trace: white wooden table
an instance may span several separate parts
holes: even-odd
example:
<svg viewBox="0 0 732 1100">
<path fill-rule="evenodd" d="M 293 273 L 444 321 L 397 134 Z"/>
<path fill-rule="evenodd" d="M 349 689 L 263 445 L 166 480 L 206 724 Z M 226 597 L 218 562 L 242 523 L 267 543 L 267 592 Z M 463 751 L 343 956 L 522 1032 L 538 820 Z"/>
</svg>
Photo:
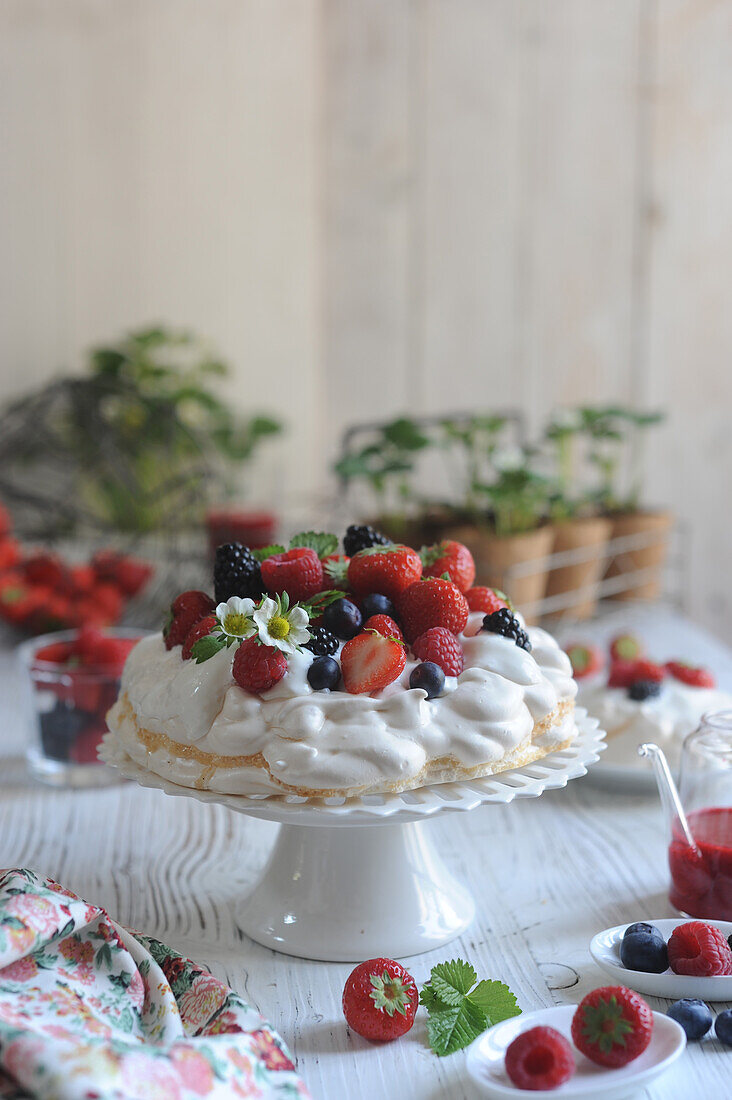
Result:
<svg viewBox="0 0 732 1100">
<path fill-rule="evenodd" d="M 21 757 L 25 729 L 13 656 L 0 648 L 0 717 L 4 760 L 0 775 L 0 866 L 26 865 L 53 877 L 91 901 L 103 905 L 118 921 L 153 935 L 207 965 L 268 1017 L 285 1037 L 316 1100 L 371 1100 L 375 1097 L 397 1097 L 401 1100 L 476 1100 L 478 1094 L 466 1078 L 462 1052 L 440 1060 L 427 1048 L 423 1014 L 405 1039 L 379 1048 L 347 1032 L 339 1002 L 349 965 L 303 961 L 276 954 L 248 940 L 236 927 L 236 902 L 263 866 L 277 826 L 186 799 L 170 799 L 158 792 L 125 785 L 96 792 L 56 792 L 33 785 L 25 778 Z M 587 945 L 594 932 L 626 920 L 674 915 L 666 899 L 665 834 L 655 798 L 610 795 L 579 779 L 566 789 L 504 807 L 492 806 L 428 823 L 453 870 L 469 884 L 479 902 L 479 916 L 469 933 L 444 950 L 410 960 L 410 970 L 421 985 L 435 962 L 458 954 L 472 962 L 481 977 L 499 978 L 511 985 L 524 1011 L 553 1004 L 575 1002 L 606 979 L 590 960 Z M 710 1040 L 691 1046 L 679 1064 L 643 1095 L 654 1100 L 725 1100 L 732 1097 L 732 1052 Z M 732 688 L 732 653 L 662 609 L 650 624 L 644 616 L 644 637 L 658 637 L 661 658 L 673 651 L 712 663 L 723 685 Z"/>
</svg>

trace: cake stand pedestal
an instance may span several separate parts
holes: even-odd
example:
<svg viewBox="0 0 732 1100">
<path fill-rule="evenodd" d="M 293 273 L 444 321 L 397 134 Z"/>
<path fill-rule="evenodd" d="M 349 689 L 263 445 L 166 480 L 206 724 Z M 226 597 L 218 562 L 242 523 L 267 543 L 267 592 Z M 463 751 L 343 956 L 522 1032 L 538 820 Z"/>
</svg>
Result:
<svg viewBox="0 0 732 1100">
<path fill-rule="evenodd" d="M 465 931 L 474 918 L 475 906 L 470 893 L 453 877 L 431 841 L 429 819 L 447 812 L 466 812 L 488 803 L 508 804 L 517 798 L 536 797 L 584 774 L 606 745 L 597 721 L 578 708 L 576 715 L 578 735 L 570 746 L 531 765 L 473 781 L 439 784 L 404 793 L 341 799 L 305 799 L 294 796 L 233 796 L 183 787 L 162 778 L 132 760 L 111 732 L 105 738 L 98 755 L 127 778 L 169 794 L 222 804 L 240 813 L 279 822 L 281 827 L 271 855 L 258 883 L 239 905 L 236 922 L 256 942 L 293 956 L 330 961 L 354 962 L 383 953 L 400 958 L 429 951 L 447 943 Z"/>
</svg>

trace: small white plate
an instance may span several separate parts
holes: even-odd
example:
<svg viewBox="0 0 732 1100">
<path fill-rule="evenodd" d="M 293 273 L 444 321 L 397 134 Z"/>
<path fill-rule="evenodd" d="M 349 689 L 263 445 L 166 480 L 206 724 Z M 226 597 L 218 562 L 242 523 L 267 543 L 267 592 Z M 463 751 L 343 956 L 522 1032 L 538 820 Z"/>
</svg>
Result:
<svg viewBox="0 0 732 1100">
<path fill-rule="evenodd" d="M 664 1014 L 653 1012 L 654 1028 L 649 1046 L 638 1058 L 620 1069 L 605 1069 L 592 1063 L 574 1048 L 576 1071 L 569 1081 L 544 1095 L 584 1100 L 601 1097 L 605 1100 L 618 1100 L 633 1095 L 663 1073 L 682 1053 L 686 1044 L 684 1030 L 673 1020 Z M 514 1098 L 538 1094 L 514 1087 L 505 1072 L 504 1063 L 506 1049 L 519 1033 L 536 1026 L 552 1026 L 571 1042 L 571 1023 L 577 1006 L 563 1005 L 544 1009 L 509 1019 L 492 1027 L 471 1045 L 467 1054 L 467 1068 L 471 1077 L 481 1088 L 485 1097 Z"/>
<path fill-rule="evenodd" d="M 627 924 L 608 929 L 596 935 L 590 943 L 590 952 L 595 962 L 619 984 L 625 985 L 642 994 L 672 999 L 697 998 L 710 1002 L 732 1001 L 732 976 L 696 977 L 676 974 L 670 969 L 660 974 L 646 973 L 625 968 L 620 961 L 620 947 Z M 657 927 L 667 942 L 676 927 L 689 922 L 692 918 L 674 918 L 647 921 Z M 726 938 L 732 933 L 732 923 L 714 920 L 706 922 L 720 929 Z"/>
</svg>

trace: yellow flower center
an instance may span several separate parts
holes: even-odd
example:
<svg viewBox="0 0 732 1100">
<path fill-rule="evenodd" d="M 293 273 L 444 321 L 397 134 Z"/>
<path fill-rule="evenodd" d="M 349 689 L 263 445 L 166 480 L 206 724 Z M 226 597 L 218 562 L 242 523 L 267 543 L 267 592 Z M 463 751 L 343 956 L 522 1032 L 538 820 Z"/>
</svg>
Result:
<svg viewBox="0 0 732 1100">
<path fill-rule="evenodd" d="M 280 639 L 285 639 L 290 632 L 291 628 L 289 621 L 284 616 L 276 615 L 271 618 L 268 623 L 268 631 L 273 638 Z"/>
<path fill-rule="evenodd" d="M 224 629 L 227 634 L 234 636 L 242 636 L 246 633 L 248 625 L 248 619 L 244 614 L 236 612 L 231 612 L 226 615 L 224 622 Z"/>
</svg>

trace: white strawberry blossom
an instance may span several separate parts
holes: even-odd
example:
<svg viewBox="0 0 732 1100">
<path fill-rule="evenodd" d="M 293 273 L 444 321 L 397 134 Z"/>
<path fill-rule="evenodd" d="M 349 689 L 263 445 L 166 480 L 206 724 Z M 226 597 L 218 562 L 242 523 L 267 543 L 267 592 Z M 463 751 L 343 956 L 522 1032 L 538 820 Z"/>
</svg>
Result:
<svg viewBox="0 0 732 1100">
<path fill-rule="evenodd" d="M 293 653 L 309 640 L 310 634 L 308 628 L 309 616 L 304 608 L 296 604 L 290 608 L 286 599 L 266 597 L 253 612 L 253 619 L 262 643 L 276 648 L 287 654 Z"/>
<path fill-rule="evenodd" d="M 236 596 L 232 596 L 225 602 L 220 603 L 216 609 L 216 615 L 225 636 L 232 638 L 248 638 L 255 634 L 257 629 L 253 621 L 253 616 L 255 605 L 253 600 Z"/>
</svg>

